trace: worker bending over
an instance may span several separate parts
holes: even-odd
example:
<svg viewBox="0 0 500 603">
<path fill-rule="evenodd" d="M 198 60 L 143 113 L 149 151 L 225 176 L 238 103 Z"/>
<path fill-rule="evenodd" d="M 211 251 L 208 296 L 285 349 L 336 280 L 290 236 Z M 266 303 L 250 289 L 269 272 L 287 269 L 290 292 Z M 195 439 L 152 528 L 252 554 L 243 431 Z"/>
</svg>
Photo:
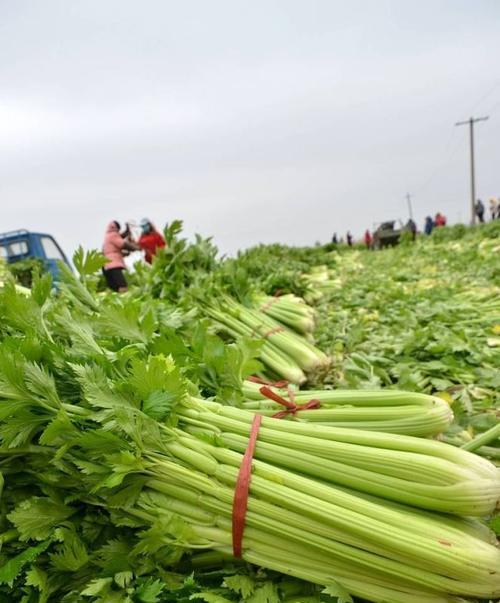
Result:
<svg viewBox="0 0 500 603">
<path fill-rule="evenodd" d="M 126 292 L 128 288 L 124 273 L 126 267 L 124 259 L 131 251 L 136 251 L 140 249 L 139 245 L 131 238 L 130 230 L 128 226 L 124 232 L 120 234 L 120 225 L 118 221 L 113 221 L 108 224 L 105 235 L 102 250 L 103 254 L 108 261 L 103 268 L 103 273 L 108 287 L 114 291 L 121 293 Z"/>
</svg>

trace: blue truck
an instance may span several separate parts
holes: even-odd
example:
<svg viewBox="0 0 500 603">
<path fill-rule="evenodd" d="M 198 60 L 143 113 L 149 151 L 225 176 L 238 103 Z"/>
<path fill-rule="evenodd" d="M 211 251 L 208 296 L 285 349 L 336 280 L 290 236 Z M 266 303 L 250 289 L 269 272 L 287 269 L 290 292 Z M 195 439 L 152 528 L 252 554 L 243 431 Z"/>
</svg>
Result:
<svg viewBox="0 0 500 603">
<path fill-rule="evenodd" d="M 3 258 L 8 264 L 22 260 L 35 258 L 41 260 L 45 270 L 51 273 L 54 281 L 59 280 L 59 271 L 58 262 L 62 262 L 69 266 L 71 266 L 66 256 L 55 239 L 51 235 L 44 233 L 33 232 L 23 229 L 0 234 L 0 258 Z"/>
</svg>

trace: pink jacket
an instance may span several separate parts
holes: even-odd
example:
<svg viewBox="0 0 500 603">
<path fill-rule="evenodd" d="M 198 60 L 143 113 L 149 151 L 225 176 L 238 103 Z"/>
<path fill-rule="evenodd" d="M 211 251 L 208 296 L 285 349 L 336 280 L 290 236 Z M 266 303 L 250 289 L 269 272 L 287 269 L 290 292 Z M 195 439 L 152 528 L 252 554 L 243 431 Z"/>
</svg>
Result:
<svg viewBox="0 0 500 603">
<path fill-rule="evenodd" d="M 110 222 L 107 227 L 102 250 L 103 254 L 109 261 L 104 267 L 105 269 L 120 268 L 125 268 L 124 257 L 122 251 L 125 241 L 120 235 L 119 230 L 114 222 Z"/>
</svg>

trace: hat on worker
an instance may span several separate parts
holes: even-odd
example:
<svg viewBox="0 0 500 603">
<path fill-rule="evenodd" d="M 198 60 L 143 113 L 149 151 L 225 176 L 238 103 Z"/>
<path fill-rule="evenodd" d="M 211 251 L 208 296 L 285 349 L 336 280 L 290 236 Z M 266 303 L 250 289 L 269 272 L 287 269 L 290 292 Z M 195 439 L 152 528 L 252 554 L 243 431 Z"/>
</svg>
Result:
<svg viewBox="0 0 500 603">
<path fill-rule="evenodd" d="M 152 230 L 152 225 L 149 219 L 145 218 L 143 218 L 140 222 L 140 226 L 143 232 L 147 233 L 148 232 Z"/>
</svg>

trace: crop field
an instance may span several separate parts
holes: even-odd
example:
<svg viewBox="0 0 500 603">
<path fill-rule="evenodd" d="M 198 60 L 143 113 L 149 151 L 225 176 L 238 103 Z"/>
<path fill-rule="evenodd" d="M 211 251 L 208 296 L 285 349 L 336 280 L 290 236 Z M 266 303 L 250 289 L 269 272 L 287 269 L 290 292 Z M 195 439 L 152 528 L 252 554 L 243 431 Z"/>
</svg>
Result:
<svg viewBox="0 0 500 603">
<path fill-rule="evenodd" d="M 104 258 L 97 252 L 78 250 L 73 257 L 75 272 L 62 266 L 62 279 L 54 289 L 49 276 L 34 272 L 31 288 L 21 286 L 3 265 L 0 274 L 0 601 L 27 603 L 342 603 L 456 603 L 495 601 L 500 597 L 500 471 L 500 220 L 479 227 L 438 227 L 432 235 L 380 251 L 329 245 L 306 248 L 258 246 L 230 258 L 220 257 L 212 239 L 185 240 L 180 221 L 166 228 L 167 248 L 160 250 L 151 266 L 138 263 L 128 277 L 130 290 L 122 295 L 105 291 L 100 273 Z"/>
</svg>

